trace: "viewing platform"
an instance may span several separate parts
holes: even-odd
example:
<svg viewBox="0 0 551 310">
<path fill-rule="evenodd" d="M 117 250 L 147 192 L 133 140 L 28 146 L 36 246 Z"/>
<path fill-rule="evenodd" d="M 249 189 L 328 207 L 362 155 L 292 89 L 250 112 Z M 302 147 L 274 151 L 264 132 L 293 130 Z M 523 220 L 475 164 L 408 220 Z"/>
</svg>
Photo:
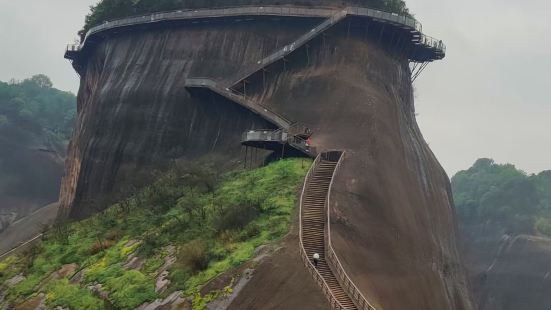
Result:
<svg viewBox="0 0 551 310">
<path fill-rule="evenodd" d="M 154 13 L 149 15 L 137 16 L 105 22 L 90 29 L 87 33 L 82 43 L 69 45 L 65 53 L 65 58 L 75 61 L 80 60 L 87 51 L 110 34 L 116 33 L 127 28 L 138 27 L 146 25 L 154 25 L 193 22 L 200 20 L 207 21 L 211 19 L 227 19 L 231 20 L 266 16 L 287 17 L 329 19 L 342 15 L 337 22 L 341 22 L 346 17 L 353 17 L 362 19 L 367 23 L 380 28 L 380 32 L 391 30 L 395 33 L 398 33 L 405 38 L 401 43 L 408 58 L 411 62 L 423 63 L 445 58 L 446 48 L 442 41 L 423 34 L 421 24 L 414 18 L 373 9 L 357 7 L 335 8 L 323 8 L 288 6 L 243 6 L 241 7 L 234 7 L 210 9 L 184 10 Z M 261 61 L 271 61 L 269 58 Z"/>
<path fill-rule="evenodd" d="M 311 147 L 308 141 L 308 137 L 298 135 L 282 129 L 274 130 L 266 130 L 263 129 L 259 130 L 250 130 L 243 133 L 242 137 L 241 144 L 245 146 L 274 151 L 284 153 L 293 149 L 298 151 L 309 157 L 315 157 L 315 149 Z"/>
</svg>

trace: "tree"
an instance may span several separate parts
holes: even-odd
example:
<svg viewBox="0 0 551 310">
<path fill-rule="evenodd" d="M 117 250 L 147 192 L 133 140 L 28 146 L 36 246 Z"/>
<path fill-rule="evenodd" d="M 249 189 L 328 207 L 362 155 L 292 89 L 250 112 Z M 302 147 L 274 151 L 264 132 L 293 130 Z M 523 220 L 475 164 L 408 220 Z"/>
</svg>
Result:
<svg viewBox="0 0 551 310">
<path fill-rule="evenodd" d="M 534 228 L 543 233 L 551 233 L 551 196 L 551 171 L 542 172 L 538 175 L 529 176 L 511 164 L 497 164 L 491 159 L 483 158 L 478 160 L 467 170 L 458 172 L 452 179 L 452 185 L 456 209 L 463 223 L 492 223 L 514 233 L 531 233 Z"/>
<path fill-rule="evenodd" d="M 52 88 L 53 86 L 53 84 L 50 78 L 47 76 L 43 74 L 39 74 L 31 77 L 30 80 L 38 86 L 42 88 Z"/>
</svg>

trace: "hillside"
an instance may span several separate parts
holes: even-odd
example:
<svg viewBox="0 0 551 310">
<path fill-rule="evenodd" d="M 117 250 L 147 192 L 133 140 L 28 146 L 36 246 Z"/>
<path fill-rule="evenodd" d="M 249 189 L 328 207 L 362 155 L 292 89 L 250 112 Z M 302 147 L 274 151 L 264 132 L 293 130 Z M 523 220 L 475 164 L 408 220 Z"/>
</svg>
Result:
<svg viewBox="0 0 551 310">
<path fill-rule="evenodd" d="M 243 138 L 252 132 L 278 132 L 272 116 L 276 115 L 309 129 L 308 146 L 318 154 L 333 151 L 346 154 L 334 178 L 330 212 L 332 246 L 349 278 L 376 308 L 399 309 L 410 307 L 426 310 L 453 310 L 472 309 L 465 274 L 458 249 L 449 179 L 424 140 L 416 121 L 410 60 L 420 62 L 441 59 L 446 55 L 441 41 L 432 41 L 418 31 L 413 20 L 405 19 L 399 26 L 392 20 L 401 18 L 391 15 L 382 20 L 369 15 L 380 13 L 366 10 L 349 11 L 339 10 L 347 1 L 323 1 L 334 7 L 321 11 L 314 7 L 281 10 L 281 14 L 249 16 L 246 10 L 234 14 L 194 15 L 181 19 L 176 12 L 173 20 L 156 23 L 146 17 L 127 27 L 100 31 L 80 49 L 68 51 L 66 55 L 81 77 L 78 101 L 78 123 L 70 148 L 60 198 L 61 218 L 83 219 L 120 200 L 179 158 L 191 160 L 205 156 L 217 156 L 226 167 L 255 166 L 286 154 L 282 146 L 272 152 L 264 145 L 271 141 L 259 141 L 245 148 Z M 311 292 L 308 288 L 315 284 L 301 258 L 297 234 L 291 234 L 283 249 L 259 268 L 259 277 L 244 288 L 234 301 L 243 308 L 260 309 L 267 305 L 274 309 L 315 309 L 324 304 L 324 285 Z M 201 78 L 215 81 L 218 87 L 194 83 Z M 334 273 L 326 271 L 327 280 L 334 284 Z"/>
<path fill-rule="evenodd" d="M 120 309 L 133 309 L 152 302 L 173 304 L 192 303 L 193 309 L 202 309 L 217 297 L 232 295 L 233 287 L 261 260 L 243 265 L 254 256 L 270 253 L 283 236 L 288 233 L 292 217 L 295 213 L 296 199 L 305 174 L 310 164 L 310 160 L 297 159 L 279 161 L 262 168 L 246 171 L 237 171 L 220 175 L 212 165 L 204 162 L 179 162 L 151 184 L 130 198 L 116 204 L 99 214 L 85 220 L 55 227 L 46 234 L 42 244 L 20 255 L 7 258 L 0 262 L 0 290 L 6 293 L 0 300 L 0 306 L 39 304 L 43 303 L 49 308 L 61 307 L 73 309 L 104 309 L 111 306 Z"/>
<path fill-rule="evenodd" d="M 61 177 L 63 173 L 65 150 L 72 131 L 76 113 L 76 98 L 73 94 L 55 89 L 47 76 L 37 75 L 22 81 L 13 81 L 9 83 L 0 82 L 0 146 L 0 203 L 0 216 L 9 217 L 15 219 L 19 218 L 46 204 L 57 201 L 59 193 Z"/>
<path fill-rule="evenodd" d="M 551 233 L 550 229 L 551 217 L 551 171 L 546 171 L 533 175 L 529 175 L 510 164 L 496 164 L 492 159 L 479 159 L 471 168 L 457 173 L 452 179 L 453 191 L 462 234 L 462 246 L 465 252 L 466 264 L 470 274 L 473 291 L 480 310 L 509 309 L 526 309 L 543 310 L 551 307 L 551 285 L 547 280 L 551 258 Z"/>
</svg>

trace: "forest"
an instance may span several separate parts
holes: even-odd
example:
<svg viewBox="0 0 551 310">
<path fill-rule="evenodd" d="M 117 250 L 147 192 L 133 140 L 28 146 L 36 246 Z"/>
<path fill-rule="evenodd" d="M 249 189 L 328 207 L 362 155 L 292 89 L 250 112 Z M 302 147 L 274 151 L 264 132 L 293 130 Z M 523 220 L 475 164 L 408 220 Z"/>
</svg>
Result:
<svg viewBox="0 0 551 310">
<path fill-rule="evenodd" d="M 55 89 L 50 78 L 45 75 L 40 74 L 21 81 L 12 80 L 7 83 L 0 81 L 0 129 L 10 126 L 35 131 L 45 130 L 64 140 L 68 140 L 71 135 L 76 113 L 76 97 L 71 93 Z"/>
<path fill-rule="evenodd" d="M 551 170 L 530 175 L 518 169 L 513 164 L 497 164 L 491 159 L 483 158 L 476 161 L 472 167 L 467 170 L 458 172 L 452 179 L 452 184 L 456 209 L 462 223 L 481 223 L 485 222 L 500 226 L 505 232 L 516 233 L 538 233 L 551 236 Z"/>
</svg>

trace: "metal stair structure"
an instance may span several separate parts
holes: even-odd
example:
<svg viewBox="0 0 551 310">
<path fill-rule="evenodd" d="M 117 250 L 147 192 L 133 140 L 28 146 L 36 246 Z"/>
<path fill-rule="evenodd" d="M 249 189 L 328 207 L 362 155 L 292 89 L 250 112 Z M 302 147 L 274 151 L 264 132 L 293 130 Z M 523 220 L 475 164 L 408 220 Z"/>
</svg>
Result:
<svg viewBox="0 0 551 310">
<path fill-rule="evenodd" d="M 311 133 L 307 128 L 299 133 L 293 133 L 293 126 L 286 130 L 282 129 L 272 130 L 268 129 L 252 130 L 243 133 L 241 143 L 242 145 L 252 147 L 264 149 L 282 153 L 285 154 L 285 151 L 296 150 L 310 157 L 315 157 L 315 148 L 311 147 L 307 139 Z"/>
<path fill-rule="evenodd" d="M 330 230 L 329 209 L 330 194 L 335 174 L 342 161 L 344 152 L 334 151 L 319 154 L 314 162 L 305 179 L 300 201 L 299 224 L 299 234 L 301 258 L 304 264 L 328 300 L 332 308 L 338 310 L 376 310 L 366 299 L 344 270 L 331 244 Z M 316 267 L 312 260 L 314 253 L 320 254 L 320 259 Z"/>
<path fill-rule="evenodd" d="M 253 102 L 221 85 L 215 81 L 207 78 L 194 78 L 185 80 L 185 88 L 192 89 L 206 90 L 223 97 L 245 108 L 261 117 L 274 125 L 277 129 L 272 129 L 250 130 L 243 133 L 242 137 L 241 144 L 245 146 L 265 149 L 284 153 L 286 148 L 292 148 L 309 157 L 314 157 L 314 150 L 307 141 L 312 132 L 306 127 L 297 123 L 294 123 L 277 113 L 258 103 Z"/>
<path fill-rule="evenodd" d="M 260 104 L 252 102 L 241 95 L 235 93 L 214 80 L 207 78 L 191 78 L 185 80 L 185 87 L 189 89 L 206 89 L 227 99 L 234 102 L 243 107 L 260 116 L 277 127 L 286 129 L 291 128 L 292 122 L 281 115 L 270 110 L 266 107 Z"/>
<path fill-rule="evenodd" d="M 266 57 L 258 61 L 254 67 L 230 82 L 227 88 L 233 89 L 238 86 L 249 77 L 277 61 L 282 60 L 287 56 L 299 48 L 305 45 L 312 40 L 325 32 L 348 16 L 348 11 L 345 9 L 326 19 L 317 26 L 301 36 L 296 40 L 282 47 Z"/>
</svg>

